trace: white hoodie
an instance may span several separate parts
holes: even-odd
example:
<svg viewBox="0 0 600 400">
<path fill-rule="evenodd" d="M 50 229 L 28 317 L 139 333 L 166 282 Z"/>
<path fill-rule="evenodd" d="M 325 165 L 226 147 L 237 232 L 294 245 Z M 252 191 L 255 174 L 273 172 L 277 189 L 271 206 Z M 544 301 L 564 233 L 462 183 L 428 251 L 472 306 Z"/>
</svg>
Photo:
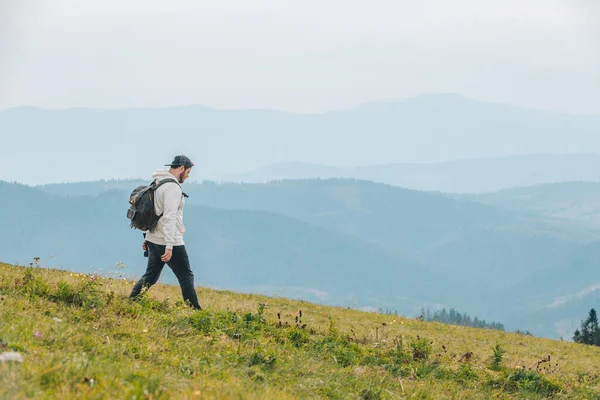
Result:
<svg viewBox="0 0 600 400">
<path fill-rule="evenodd" d="M 175 177 L 167 171 L 163 170 L 159 170 L 152 175 L 156 184 L 165 179 L 171 179 L 175 181 L 165 183 L 158 188 L 155 193 L 155 211 L 157 215 L 163 214 L 154 230 L 146 233 L 146 240 L 155 244 L 166 246 L 167 249 L 172 249 L 173 246 L 177 246 L 184 245 L 183 236 L 185 229 L 183 222 L 183 210 L 185 202 L 182 190 L 180 185 Z"/>
</svg>

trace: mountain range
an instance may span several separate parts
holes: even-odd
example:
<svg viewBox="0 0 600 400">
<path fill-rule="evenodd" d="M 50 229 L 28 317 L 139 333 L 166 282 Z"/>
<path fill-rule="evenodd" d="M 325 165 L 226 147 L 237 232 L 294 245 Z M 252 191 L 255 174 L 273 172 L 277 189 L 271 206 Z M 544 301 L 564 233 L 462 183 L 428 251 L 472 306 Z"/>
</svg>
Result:
<svg viewBox="0 0 600 400">
<path fill-rule="evenodd" d="M 366 307 L 371 296 L 392 304 L 397 295 L 411 300 L 402 305 L 404 311 L 416 310 L 421 301 L 449 301 L 441 289 L 446 283 L 419 262 L 378 245 L 284 216 L 263 211 L 227 210 L 191 205 L 186 208 L 186 225 L 193 228 L 186 235 L 186 244 L 196 271 L 197 283 L 213 287 L 243 290 L 269 290 L 274 293 L 348 305 L 350 296 Z M 125 273 L 131 276 L 141 276 L 146 266 L 141 250 L 142 234 L 129 229 L 123 208 L 127 203 L 127 196 L 118 191 L 108 191 L 97 196 L 75 197 L 69 196 L 61 197 L 45 193 L 38 188 L 0 182 L 0 215 L 6 228 L 0 232 L 0 259 L 25 265 L 35 257 L 41 257 L 44 266 L 87 272 L 97 271 L 104 274 Z M 164 273 L 165 281 L 174 283 L 174 276 Z"/>
<path fill-rule="evenodd" d="M 192 259 L 196 261 L 197 282 L 209 286 L 256 292 L 262 291 L 334 304 L 370 309 L 386 308 L 409 314 L 416 314 L 421 306 L 455 307 L 478 317 L 501 322 L 511 329 L 527 329 L 537 334 L 554 337 L 563 336 L 579 322 L 575 309 L 594 302 L 593 284 L 600 283 L 600 275 L 593 271 L 600 261 L 592 250 L 600 237 L 598 230 L 577 220 L 544 215 L 544 200 L 557 197 L 539 195 L 537 207 L 518 207 L 506 199 L 512 197 L 506 192 L 498 192 L 503 204 L 492 194 L 463 198 L 431 192 L 415 191 L 373 182 L 346 179 L 275 181 L 265 184 L 185 183 L 185 191 L 190 195 L 186 209 L 186 240 Z M 24 261 L 40 254 L 46 262 L 77 270 L 108 268 L 122 259 L 129 274 L 140 275 L 145 262 L 140 253 L 141 235 L 126 228 L 127 195 L 140 181 L 87 182 L 34 187 L 5 183 L 0 186 L 1 217 L 14 229 L 3 230 L 0 253 L 4 262 Z M 569 287 L 563 285 L 584 259 L 588 266 Z M 534 193 L 551 192 L 551 185 L 527 189 Z"/>
<path fill-rule="evenodd" d="M 390 183 L 418 189 L 473 193 L 529 184 L 567 180 L 598 180 L 598 157 L 594 155 L 600 153 L 600 116 L 563 114 L 531 110 L 503 104 L 484 103 L 453 94 L 441 94 L 395 101 L 371 103 L 345 110 L 320 114 L 297 114 L 266 110 L 219 110 L 201 106 L 158 108 L 95 109 L 77 108 L 53 110 L 26 107 L 11 108 L 0 112 L 0 132 L 3 144 L 0 148 L 0 179 L 32 184 L 56 182 L 58 176 L 63 181 L 86 181 L 109 178 L 119 179 L 144 177 L 152 170 L 170 161 L 174 154 L 186 153 L 196 161 L 199 178 L 215 179 L 255 170 L 264 166 L 292 161 L 345 168 L 361 166 L 353 177 Z M 562 161 L 552 154 L 580 155 Z M 504 157 L 498 161 L 463 161 Z M 297 177 L 313 177 L 310 172 Z"/>
<path fill-rule="evenodd" d="M 253 183 L 263 183 L 280 180 L 322 178 L 346 178 L 366 180 L 394 185 L 410 189 L 451 193 L 459 193 L 482 194 L 511 188 L 535 186 L 546 183 L 560 183 L 578 181 L 600 181 L 600 155 L 592 153 L 575 153 L 573 154 L 532 154 L 481 159 L 477 158 L 431 163 L 399 163 L 379 164 L 351 167 L 340 167 L 297 162 L 287 162 L 274 164 L 241 174 L 216 174 L 207 178 L 215 181 Z"/>
</svg>

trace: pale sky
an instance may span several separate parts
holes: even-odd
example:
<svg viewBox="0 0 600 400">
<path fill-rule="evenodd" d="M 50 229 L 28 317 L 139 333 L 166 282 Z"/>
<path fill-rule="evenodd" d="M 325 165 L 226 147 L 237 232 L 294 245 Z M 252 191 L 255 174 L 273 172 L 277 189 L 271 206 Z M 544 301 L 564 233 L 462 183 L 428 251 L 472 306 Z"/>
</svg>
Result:
<svg viewBox="0 0 600 400">
<path fill-rule="evenodd" d="M 128 106 L 168 106 L 198 104 L 219 108 L 264 108 L 302 112 L 320 112 L 349 107 L 363 102 L 404 98 L 423 94 L 452 92 L 487 101 L 506 102 L 538 109 L 600 113 L 600 0 L 360 0 L 84 0 L 0 0 L 0 109 L 23 105 L 62 108 L 77 106 L 112 108 Z"/>
</svg>

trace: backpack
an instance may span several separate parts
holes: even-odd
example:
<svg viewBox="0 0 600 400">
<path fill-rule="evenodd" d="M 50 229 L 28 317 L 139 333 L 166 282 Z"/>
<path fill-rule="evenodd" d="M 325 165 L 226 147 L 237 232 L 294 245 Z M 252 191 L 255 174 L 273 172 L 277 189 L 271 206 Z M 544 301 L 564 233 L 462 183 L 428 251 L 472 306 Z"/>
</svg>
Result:
<svg viewBox="0 0 600 400">
<path fill-rule="evenodd" d="M 130 227 L 144 231 L 153 231 L 162 215 L 156 215 L 154 201 L 154 195 L 156 190 L 165 183 L 172 182 L 179 183 L 174 179 L 168 179 L 161 180 L 158 184 L 154 181 L 149 185 L 143 185 L 139 186 L 132 191 L 129 198 L 130 207 L 127 212 L 127 217 L 130 221 Z"/>
</svg>

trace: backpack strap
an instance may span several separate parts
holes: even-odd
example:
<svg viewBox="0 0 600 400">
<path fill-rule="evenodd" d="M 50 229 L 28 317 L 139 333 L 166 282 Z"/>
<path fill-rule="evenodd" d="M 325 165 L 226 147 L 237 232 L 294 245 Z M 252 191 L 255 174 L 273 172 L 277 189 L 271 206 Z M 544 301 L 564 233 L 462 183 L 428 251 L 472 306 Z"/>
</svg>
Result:
<svg viewBox="0 0 600 400">
<path fill-rule="evenodd" d="M 168 178 L 161 180 L 157 185 L 155 181 L 152 182 L 153 187 L 154 185 L 154 190 L 156 190 L 162 185 L 169 182 L 173 182 L 180 186 L 178 182 L 174 179 Z"/>
<path fill-rule="evenodd" d="M 155 180 L 151 184 L 152 187 L 153 185 L 153 191 L 155 191 L 162 185 L 166 183 L 172 182 L 177 184 L 181 189 L 181 186 L 177 180 L 171 178 L 168 178 L 161 180 L 157 185 Z M 188 197 L 190 197 L 182 191 L 182 195 L 187 198 Z M 157 220 L 158 220 L 162 217 L 164 213 L 162 213 L 158 216 Z"/>
<path fill-rule="evenodd" d="M 171 178 L 167 178 L 162 180 L 157 184 L 153 180 L 152 185 L 154 185 L 154 190 L 157 190 L 158 188 L 159 187 L 165 183 L 172 182 L 176 183 L 177 184 L 181 187 L 181 186 L 177 180 Z M 182 194 L 184 198 L 188 198 L 190 196 L 186 194 L 186 193 L 182 191 Z"/>
</svg>

